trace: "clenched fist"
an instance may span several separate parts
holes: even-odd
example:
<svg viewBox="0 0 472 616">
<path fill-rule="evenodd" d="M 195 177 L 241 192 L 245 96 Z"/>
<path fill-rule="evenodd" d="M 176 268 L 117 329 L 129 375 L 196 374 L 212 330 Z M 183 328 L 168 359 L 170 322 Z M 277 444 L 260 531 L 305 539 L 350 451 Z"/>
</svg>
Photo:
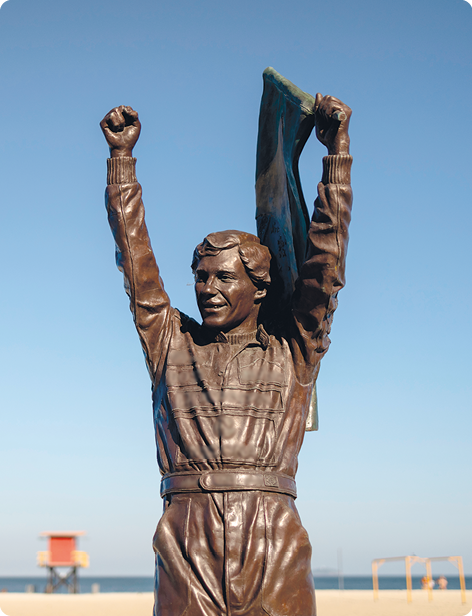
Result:
<svg viewBox="0 0 472 616">
<path fill-rule="evenodd" d="M 128 106 L 122 105 L 111 110 L 103 119 L 100 123 L 100 125 L 110 149 L 110 157 L 132 157 L 132 150 L 138 139 L 141 129 L 141 125 L 138 117 L 138 113 Z"/>
<path fill-rule="evenodd" d="M 348 133 L 349 122 L 352 112 L 350 108 L 338 99 L 331 96 L 323 96 L 318 92 L 315 101 L 315 118 L 316 134 L 319 141 L 328 147 L 328 155 L 349 154 L 350 139 Z"/>
</svg>

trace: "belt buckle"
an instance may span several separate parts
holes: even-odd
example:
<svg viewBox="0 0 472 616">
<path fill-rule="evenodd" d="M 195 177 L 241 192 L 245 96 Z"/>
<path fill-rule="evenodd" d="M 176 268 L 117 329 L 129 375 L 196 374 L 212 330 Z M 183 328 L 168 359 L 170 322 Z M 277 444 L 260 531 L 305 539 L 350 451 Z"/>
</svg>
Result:
<svg viewBox="0 0 472 616">
<path fill-rule="evenodd" d="M 266 487 L 279 488 L 279 484 L 278 477 L 274 475 L 263 474 L 264 480 L 264 484 Z"/>
</svg>

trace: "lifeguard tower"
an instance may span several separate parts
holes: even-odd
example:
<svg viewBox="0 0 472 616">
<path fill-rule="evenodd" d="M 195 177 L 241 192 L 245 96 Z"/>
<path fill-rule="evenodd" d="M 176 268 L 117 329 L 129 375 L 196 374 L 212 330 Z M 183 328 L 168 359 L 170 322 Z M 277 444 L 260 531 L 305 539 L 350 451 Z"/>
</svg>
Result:
<svg viewBox="0 0 472 616">
<path fill-rule="evenodd" d="M 70 593 L 79 593 L 78 574 L 78 569 L 88 567 L 89 565 L 89 557 L 87 553 L 76 549 L 77 537 L 85 535 L 84 531 L 49 531 L 40 533 L 40 537 L 47 537 L 48 541 L 48 550 L 37 552 L 38 566 L 48 568 L 48 578 L 45 593 L 51 593 L 56 592 L 61 586 L 65 586 Z M 66 568 L 65 573 L 58 570 Z"/>
</svg>

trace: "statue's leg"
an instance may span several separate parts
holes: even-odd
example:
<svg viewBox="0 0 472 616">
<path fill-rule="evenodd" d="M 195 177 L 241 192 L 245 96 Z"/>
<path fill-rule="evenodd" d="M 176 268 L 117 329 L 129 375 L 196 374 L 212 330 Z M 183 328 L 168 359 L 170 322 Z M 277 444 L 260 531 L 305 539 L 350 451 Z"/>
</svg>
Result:
<svg viewBox="0 0 472 616">
<path fill-rule="evenodd" d="M 307 532 L 302 525 L 294 502 L 291 497 L 283 495 L 265 496 L 265 508 L 267 523 L 267 543 L 269 548 L 265 565 L 262 599 L 264 611 L 268 616 L 316 616 L 316 609 L 314 583 L 311 568 L 311 559 L 312 551 Z"/>
<path fill-rule="evenodd" d="M 156 555 L 156 582 L 154 616 L 223 616 L 226 612 L 226 608 L 223 581 L 224 577 L 224 558 L 225 554 L 224 525 L 220 510 L 211 494 L 205 493 L 173 495 L 171 504 L 166 510 L 157 527 L 153 544 Z"/>
<path fill-rule="evenodd" d="M 286 495 L 263 492 L 229 492 L 225 496 L 225 582 L 228 612 L 232 616 L 316 616 L 313 578 L 311 572 L 311 548 L 306 531 L 302 526 L 292 498 Z"/>
</svg>

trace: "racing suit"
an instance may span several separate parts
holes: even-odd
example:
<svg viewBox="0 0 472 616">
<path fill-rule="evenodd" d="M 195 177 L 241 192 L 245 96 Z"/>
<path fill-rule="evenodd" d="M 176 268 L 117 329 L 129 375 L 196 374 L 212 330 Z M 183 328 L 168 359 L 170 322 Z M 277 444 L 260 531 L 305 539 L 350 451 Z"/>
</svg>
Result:
<svg viewBox="0 0 472 616">
<path fill-rule="evenodd" d="M 126 291 L 151 378 L 158 465 L 162 475 L 161 490 L 165 509 L 155 532 L 156 580 L 155 616 L 312 616 L 316 613 L 311 564 L 311 547 L 295 506 L 297 459 L 302 443 L 314 376 L 329 345 L 329 333 L 339 290 L 343 287 L 352 195 L 350 185 L 351 156 L 341 155 L 323 158 L 323 175 L 308 236 L 306 259 L 296 284 L 290 315 L 278 331 L 267 331 L 262 322 L 254 333 L 229 335 L 212 331 L 171 307 L 158 270 L 145 225 L 141 191 L 135 175 L 135 158 L 109 158 L 106 198 L 109 221 L 116 243 L 117 265 L 124 275 Z"/>
</svg>

